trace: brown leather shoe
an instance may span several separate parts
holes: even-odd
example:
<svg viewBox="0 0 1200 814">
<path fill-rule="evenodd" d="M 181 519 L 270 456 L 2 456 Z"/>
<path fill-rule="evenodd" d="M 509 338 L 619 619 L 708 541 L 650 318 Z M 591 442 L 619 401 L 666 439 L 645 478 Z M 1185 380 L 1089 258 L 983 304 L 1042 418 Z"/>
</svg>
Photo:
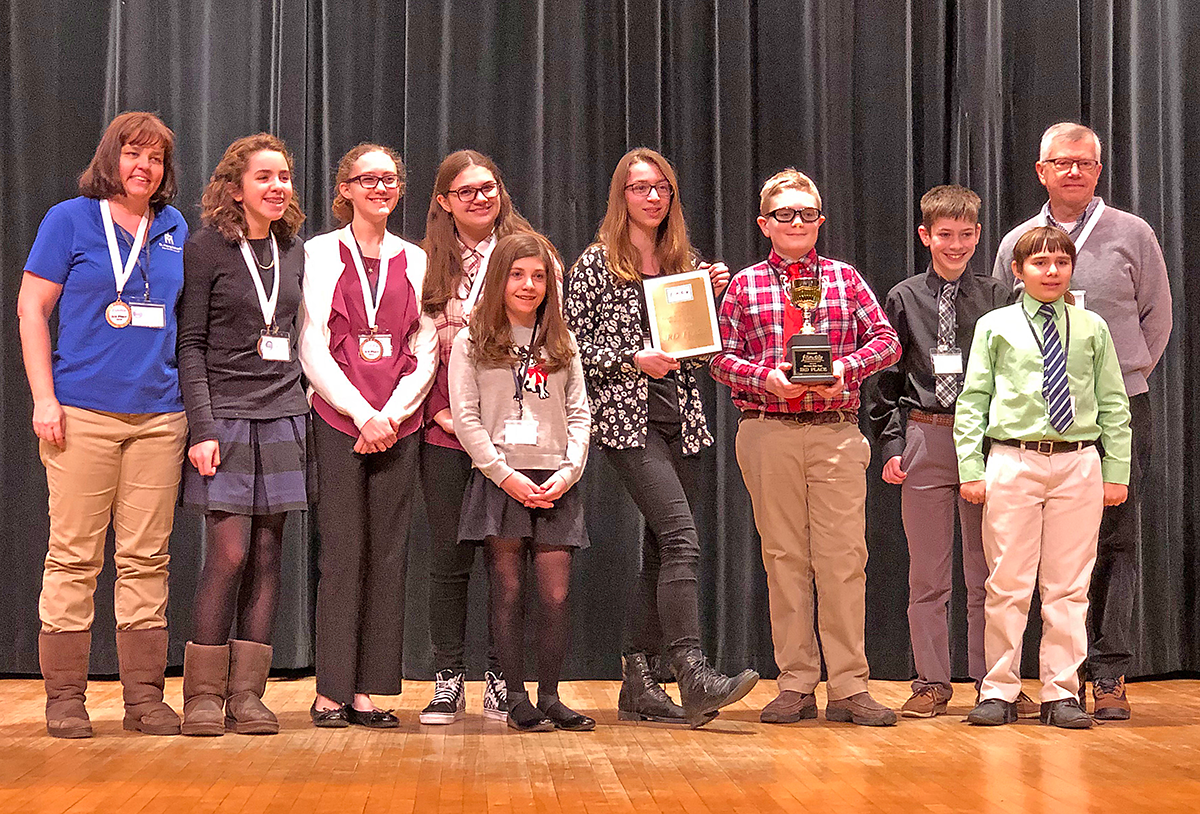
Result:
<svg viewBox="0 0 1200 814">
<path fill-rule="evenodd" d="M 923 718 L 929 718 L 945 713 L 948 703 L 952 696 L 952 690 L 940 684 L 931 684 L 922 686 L 914 691 L 912 695 L 904 704 L 901 709 L 901 714 L 906 717 Z"/>
<path fill-rule="evenodd" d="M 792 690 L 782 690 L 777 697 L 764 707 L 760 715 L 760 722 L 779 724 L 796 722 L 807 719 L 817 719 L 818 712 L 815 695 Z"/>
<path fill-rule="evenodd" d="M 1021 691 L 1014 703 L 1019 718 L 1031 719 L 1040 717 L 1041 709 L 1041 705 L 1035 701 L 1023 691 Z"/>
<path fill-rule="evenodd" d="M 1131 715 L 1131 708 L 1126 695 L 1124 675 L 1113 679 L 1106 679 L 1098 678 L 1093 680 L 1094 718 L 1101 720 L 1128 720 Z"/>
<path fill-rule="evenodd" d="M 864 691 L 844 699 L 828 700 L 826 708 L 826 720 L 833 722 L 851 722 L 857 725 L 868 726 L 888 726 L 896 724 L 897 718 L 894 711 L 875 701 L 868 692 Z"/>
</svg>

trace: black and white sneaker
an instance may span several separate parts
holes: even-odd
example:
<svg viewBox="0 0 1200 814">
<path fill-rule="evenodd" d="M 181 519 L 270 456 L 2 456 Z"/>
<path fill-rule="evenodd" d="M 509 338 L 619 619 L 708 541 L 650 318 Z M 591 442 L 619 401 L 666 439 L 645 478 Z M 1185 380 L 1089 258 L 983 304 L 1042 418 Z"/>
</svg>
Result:
<svg viewBox="0 0 1200 814">
<path fill-rule="evenodd" d="M 455 673 L 451 670 L 443 670 L 436 673 L 435 690 L 432 701 L 419 715 L 420 724 L 442 725 L 451 724 L 463 717 L 465 709 L 465 698 L 464 677 L 463 673 Z"/>
<path fill-rule="evenodd" d="M 484 678 L 483 713 L 486 718 L 502 722 L 506 722 L 508 718 L 507 689 L 503 677 L 503 673 L 486 671 Z"/>
</svg>

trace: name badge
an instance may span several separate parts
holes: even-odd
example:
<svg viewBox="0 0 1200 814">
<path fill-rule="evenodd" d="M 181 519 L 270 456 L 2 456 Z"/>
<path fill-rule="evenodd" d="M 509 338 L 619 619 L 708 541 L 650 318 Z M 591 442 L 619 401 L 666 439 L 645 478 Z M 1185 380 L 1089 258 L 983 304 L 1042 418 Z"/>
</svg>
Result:
<svg viewBox="0 0 1200 814">
<path fill-rule="evenodd" d="M 120 329 L 129 326 L 132 320 L 132 311 L 129 305 L 122 300 L 118 299 L 107 306 L 104 313 L 106 320 L 110 326 Z"/>
<path fill-rule="evenodd" d="M 165 303 L 151 300 L 129 303 L 131 311 L 131 324 L 136 327 L 142 327 L 154 329 L 163 329 L 165 325 Z"/>
<path fill-rule="evenodd" d="M 385 358 L 390 358 L 393 354 L 392 339 L 390 334 L 359 334 L 359 355 L 364 361 L 375 362 Z"/>
<path fill-rule="evenodd" d="M 1086 292 L 1082 289 L 1073 289 L 1069 291 L 1073 296 L 1075 305 L 1080 308 L 1086 308 L 1085 301 Z"/>
<path fill-rule="evenodd" d="M 536 445 L 538 440 L 538 421 L 531 419 L 524 419 L 520 420 L 505 420 L 505 438 L 504 443 L 508 445 Z"/>
<path fill-rule="evenodd" d="M 940 350 L 933 349 L 930 353 L 934 375 L 951 375 L 963 373 L 963 361 L 961 349 L 952 348 Z"/>
<path fill-rule="evenodd" d="M 261 358 L 267 361 L 276 361 L 287 362 L 291 361 L 290 333 L 273 334 L 263 330 L 257 345 L 257 351 Z"/>
</svg>

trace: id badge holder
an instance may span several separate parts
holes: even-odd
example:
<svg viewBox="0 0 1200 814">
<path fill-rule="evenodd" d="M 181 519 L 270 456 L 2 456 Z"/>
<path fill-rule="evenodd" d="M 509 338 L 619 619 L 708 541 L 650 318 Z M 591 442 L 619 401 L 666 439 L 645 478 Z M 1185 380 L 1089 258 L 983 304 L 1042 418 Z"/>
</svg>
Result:
<svg viewBox="0 0 1200 814">
<path fill-rule="evenodd" d="M 963 373 L 963 361 L 961 348 L 944 348 L 942 349 L 931 349 L 930 354 L 934 375 L 954 375 Z"/>
<path fill-rule="evenodd" d="M 537 444 L 538 422 L 532 419 L 511 419 L 505 421 L 505 444 L 514 446 L 519 445 L 533 446 Z"/>
<path fill-rule="evenodd" d="M 135 327 L 142 327 L 154 329 L 163 329 L 165 325 L 165 319 L 166 307 L 165 302 L 156 300 L 147 299 L 143 300 L 133 300 L 128 303 L 131 313 L 130 324 Z"/>
<path fill-rule="evenodd" d="M 1081 309 L 1086 308 L 1085 302 L 1086 296 L 1086 291 L 1083 289 L 1071 289 L 1070 292 L 1074 299 L 1074 305 Z"/>
<path fill-rule="evenodd" d="M 290 333 L 272 333 L 268 330 L 263 330 L 258 342 L 257 349 L 261 358 L 267 361 L 276 361 L 287 362 L 291 361 L 291 354 Z"/>
</svg>

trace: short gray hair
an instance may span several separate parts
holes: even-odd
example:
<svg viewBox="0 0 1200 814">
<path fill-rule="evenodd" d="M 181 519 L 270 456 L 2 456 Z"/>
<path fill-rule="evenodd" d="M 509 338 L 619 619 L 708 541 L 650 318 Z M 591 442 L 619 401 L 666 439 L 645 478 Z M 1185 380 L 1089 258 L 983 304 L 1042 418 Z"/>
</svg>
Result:
<svg viewBox="0 0 1200 814">
<path fill-rule="evenodd" d="M 1070 143 L 1074 143 L 1089 138 L 1094 140 L 1097 160 L 1101 160 L 1101 142 L 1095 131 L 1084 125 L 1073 122 L 1059 122 L 1048 127 L 1044 132 L 1041 138 L 1039 152 L 1039 160 L 1045 161 L 1048 157 L 1053 140 L 1060 139 Z"/>
</svg>

